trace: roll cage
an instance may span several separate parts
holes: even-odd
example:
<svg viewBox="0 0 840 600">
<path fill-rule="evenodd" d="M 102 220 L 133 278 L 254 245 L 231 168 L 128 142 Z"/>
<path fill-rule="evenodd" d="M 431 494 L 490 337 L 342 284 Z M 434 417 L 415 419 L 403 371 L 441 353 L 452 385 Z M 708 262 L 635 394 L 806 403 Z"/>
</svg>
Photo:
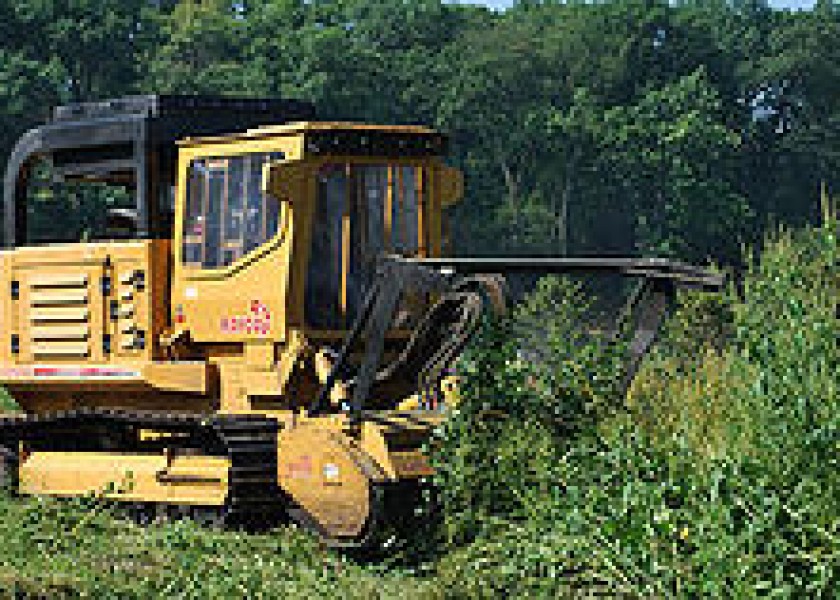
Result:
<svg viewBox="0 0 840 600">
<path fill-rule="evenodd" d="M 27 210 L 28 188 L 36 163 L 45 159 L 51 163 L 54 176 L 61 180 L 81 180 L 118 181 L 134 187 L 136 228 L 134 237 L 140 239 L 170 237 L 171 233 L 162 213 L 168 198 L 168 187 L 174 183 L 177 155 L 175 142 L 186 137 L 227 134 L 270 123 L 275 124 L 312 118 L 315 112 L 311 104 L 294 100 L 263 99 L 165 95 L 148 95 L 56 107 L 48 123 L 27 132 L 19 139 L 8 160 L 4 181 L 3 246 L 10 249 L 27 242 Z"/>
</svg>

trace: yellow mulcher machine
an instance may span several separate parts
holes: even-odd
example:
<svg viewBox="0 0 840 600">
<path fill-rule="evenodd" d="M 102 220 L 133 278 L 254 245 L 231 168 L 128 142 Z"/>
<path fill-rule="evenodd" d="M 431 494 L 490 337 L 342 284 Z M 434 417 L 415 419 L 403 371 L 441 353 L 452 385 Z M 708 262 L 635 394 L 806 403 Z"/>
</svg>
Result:
<svg viewBox="0 0 840 600">
<path fill-rule="evenodd" d="M 631 347 L 631 373 L 651 342 L 678 285 L 718 288 L 721 278 L 686 265 L 643 259 L 444 259 L 444 212 L 462 193 L 462 174 L 444 164 L 445 138 L 424 127 L 315 122 L 312 106 L 296 101 L 180 96 L 141 96 L 55 108 L 50 122 L 25 134 L 13 150 L 5 175 L 4 251 L 0 252 L 0 380 L 23 410 L 0 417 L 3 473 L 19 494 L 71 497 L 97 492 L 120 501 L 168 510 L 205 511 L 231 521 L 262 519 L 281 512 L 315 530 L 332 545 L 363 545 L 384 521 L 414 504 L 420 481 L 433 472 L 420 448 L 454 399 L 449 369 L 469 338 L 488 298 L 501 303 L 497 274 L 518 271 L 557 273 L 601 271 L 641 278 L 634 302 L 637 325 Z M 33 222 L 52 205 L 43 199 L 43 172 L 48 172 L 54 190 L 93 188 L 102 199 L 103 218 L 52 224 L 52 237 L 40 240 Z"/>
</svg>

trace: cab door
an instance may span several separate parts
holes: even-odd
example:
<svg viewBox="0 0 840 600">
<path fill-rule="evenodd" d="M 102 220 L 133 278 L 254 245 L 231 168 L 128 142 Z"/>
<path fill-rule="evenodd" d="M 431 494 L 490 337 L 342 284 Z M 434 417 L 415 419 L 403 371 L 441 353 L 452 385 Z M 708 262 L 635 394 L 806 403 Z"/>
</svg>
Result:
<svg viewBox="0 0 840 600">
<path fill-rule="evenodd" d="M 271 162 L 284 159 L 284 153 L 275 148 L 255 148 L 248 152 L 228 153 L 222 147 L 206 149 L 203 154 L 186 152 L 182 156 L 176 223 L 175 270 L 172 296 L 172 318 L 175 328 L 188 330 L 193 341 L 205 343 L 284 340 L 284 312 L 288 275 L 290 235 L 288 209 L 273 195 L 263 190 L 263 169 Z"/>
</svg>

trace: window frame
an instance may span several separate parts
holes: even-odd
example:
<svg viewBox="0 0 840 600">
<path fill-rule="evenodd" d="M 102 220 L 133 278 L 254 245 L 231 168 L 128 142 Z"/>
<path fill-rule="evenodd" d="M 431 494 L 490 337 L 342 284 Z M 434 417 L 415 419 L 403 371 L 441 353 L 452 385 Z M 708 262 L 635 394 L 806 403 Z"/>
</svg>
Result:
<svg viewBox="0 0 840 600">
<path fill-rule="evenodd" d="M 439 159 L 426 157 L 378 157 L 340 156 L 336 155 L 311 162 L 313 182 L 324 165 L 343 165 L 347 180 L 343 211 L 346 218 L 349 211 L 357 211 L 352 198 L 367 195 L 367 188 L 356 174 L 359 167 L 385 167 L 384 185 L 385 196 L 382 200 L 382 250 L 386 253 L 423 257 L 438 253 L 440 249 L 433 231 L 436 220 L 432 215 L 439 202 L 437 179 Z M 341 256 L 340 279 L 337 286 L 339 293 L 337 304 L 339 311 L 344 311 L 343 323 L 343 328 L 324 327 L 313 324 L 308 314 L 307 305 L 310 261 L 314 259 L 312 252 L 315 218 L 314 213 L 308 235 L 310 240 L 305 267 L 306 279 L 304 284 L 303 319 L 307 331 L 321 335 L 335 335 L 345 330 L 349 323 L 346 312 L 349 307 L 346 287 L 352 260 L 350 255 L 353 251 L 353 232 L 343 233 L 340 243 Z M 411 214 L 417 219 L 415 231 L 414 248 L 411 252 L 405 252 L 407 214 Z M 356 228 L 362 242 L 368 233 L 368 210 L 360 210 Z M 409 213 L 403 205 L 407 195 L 415 197 L 415 209 Z M 414 170 L 414 182 L 409 186 L 404 180 L 406 170 Z M 313 198 L 313 206 L 318 207 L 317 199 Z M 394 222 L 395 212 L 399 222 Z"/>
<path fill-rule="evenodd" d="M 238 158 L 244 158 L 256 155 L 276 155 L 264 162 L 260 179 L 262 179 L 266 166 L 273 163 L 298 162 L 288 159 L 288 150 L 284 147 L 256 145 L 254 147 L 232 151 L 223 147 L 205 148 L 199 153 L 190 153 L 181 157 L 183 166 L 180 181 L 182 192 L 178 195 L 181 199 L 177 208 L 174 245 L 176 268 L 180 269 L 186 279 L 196 280 L 225 278 L 245 268 L 282 244 L 289 226 L 289 208 L 285 202 L 275 197 L 278 206 L 276 231 L 262 243 L 251 249 L 229 264 L 221 266 L 206 266 L 185 261 L 185 247 L 186 229 L 189 212 L 189 182 L 195 161 L 228 160 Z M 268 194 L 263 194 L 263 212 L 267 209 Z M 243 218 L 241 240 L 247 235 L 246 226 Z M 265 230 L 266 223 L 269 219 L 261 219 L 261 227 Z M 243 195 L 243 211 L 247 209 L 248 203 Z M 247 193 L 250 182 L 246 181 L 243 186 Z M 250 179 L 249 172 L 243 169 L 246 179 Z M 225 170 L 225 181 L 229 176 L 230 169 Z M 222 220 L 228 216 L 220 213 Z M 220 241 L 223 228 L 220 227 Z M 204 251 L 204 245 L 202 245 L 202 258 Z"/>
</svg>

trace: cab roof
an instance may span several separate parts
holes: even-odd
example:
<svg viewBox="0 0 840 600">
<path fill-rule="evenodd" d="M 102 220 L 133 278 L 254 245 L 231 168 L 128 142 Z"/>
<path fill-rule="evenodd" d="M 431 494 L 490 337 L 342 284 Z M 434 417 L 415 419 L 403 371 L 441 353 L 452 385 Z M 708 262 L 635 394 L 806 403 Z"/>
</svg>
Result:
<svg viewBox="0 0 840 600">
<path fill-rule="evenodd" d="M 241 133 L 187 138 L 178 142 L 178 146 L 187 148 L 205 145 L 214 145 L 277 137 L 300 136 L 304 138 L 304 155 L 326 155 L 437 156 L 445 154 L 447 141 L 444 135 L 428 127 L 417 125 L 386 125 L 351 122 L 332 122 L 298 121 L 283 124 L 267 125 L 249 129 Z"/>
<path fill-rule="evenodd" d="M 367 132 L 395 133 L 419 135 L 439 135 L 436 131 L 427 127 L 418 125 L 384 125 L 345 121 L 331 122 L 305 121 L 299 121 L 276 125 L 268 125 L 251 128 L 243 132 L 229 135 L 221 135 L 194 137 L 188 137 L 178 142 L 178 145 L 188 147 L 198 145 L 267 137 L 297 135 L 313 132 L 327 132 L 344 131 Z"/>
</svg>

